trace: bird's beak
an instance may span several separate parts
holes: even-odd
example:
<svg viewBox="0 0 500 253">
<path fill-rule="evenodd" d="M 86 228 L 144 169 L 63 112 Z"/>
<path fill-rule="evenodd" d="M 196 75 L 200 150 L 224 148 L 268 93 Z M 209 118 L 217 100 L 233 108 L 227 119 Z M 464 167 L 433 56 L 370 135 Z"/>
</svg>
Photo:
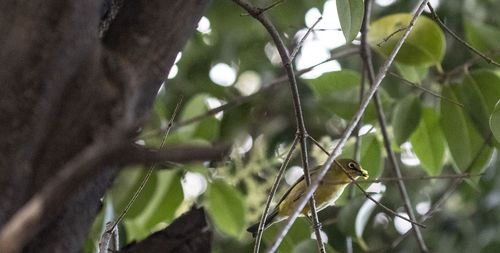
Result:
<svg viewBox="0 0 500 253">
<path fill-rule="evenodd" d="M 361 176 L 365 179 L 367 179 L 369 176 L 367 171 L 361 168 L 360 169 L 358 172 L 360 177 Z"/>
</svg>

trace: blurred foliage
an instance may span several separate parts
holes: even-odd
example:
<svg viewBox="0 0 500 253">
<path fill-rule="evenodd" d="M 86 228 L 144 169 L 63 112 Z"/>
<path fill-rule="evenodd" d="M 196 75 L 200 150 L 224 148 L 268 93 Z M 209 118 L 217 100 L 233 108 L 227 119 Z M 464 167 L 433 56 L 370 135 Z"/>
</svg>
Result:
<svg viewBox="0 0 500 253">
<path fill-rule="evenodd" d="M 271 84 L 275 79 L 286 76 L 270 38 L 260 23 L 247 15 L 231 0 L 215 0 L 205 14 L 210 23 L 209 31 L 195 32 L 184 49 L 177 64 L 178 74 L 166 82 L 159 93 L 149 122 L 143 129 L 138 143 L 158 147 L 176 105 L 182 102 L 175 122 L 181 122 L 203 114 L 221 104 L 229 104 L 224 111 L 172 130 L 167 140 L 167 145 L 182 144 L 211 145 L 222 142 L 233 143 L 229 158 L 220 163 L 160 164 L 119 228 L 121 245 L 141 239 L 166 226 L 194 204 L 207 207 L 210 227 L 214 230 L 212 252 L 252 252 L 253 240 L 245 230 L 247 226 L 259 220 L 267 195 L 295 136 L 295 117 L 289 88 L 286 82 Z M 379 93 L 387 119 L 392 148 L 398 159 L 404 176 L 412 178 L 429 175 L 447 175 L 466 172 L 484 174 L 460 184 L 451 196 L 425 224 L 427 228 L 422 230 L 425 242 L 433 252 L 497 252 L 500 245 L 500 182 L 498 151 L 500 139 L 500 70 L 484 62 L 442 30 L 426 12 L 389 70 L 414 83 L 416 87 L 408 85 L 392 75 L 387 75 L 379 89 Z M 330 151 L 359 106 L 359 92 L 361 80 L 361 58 L 357 54 L 338 60 L 342 70 L 332 69 L 313 79 L 299 78 L 299 91 L 309 134 Z M 334 206 L 319 213 L 327 240 L 327 252 L 346 252 L 346 236 L 352 236 L 354 252 L 417 252 L 418 248 L 412 233 L 393 249 L 391 245 L 401 234 L 394 218 L 368 200 L 354 187 L 353 198 L 349 199 L 347 189 Z M 500 55 L 500 0 L 458 0 L 440 2 L 437 12 L 446 25 L 479 50 L 497 60 Z M 379 67 L 403 32 L 396 33 L 384 43 L 385 38 L 407 24 L 416 1 L 398 0 L 387 6 L 373 5 L 370 43 L 374 51 L 375 69 Z M 95 222 L 84 251 L 93 252 L 104 223 L 116 218 L 135 192 L 148 169 L 133 167 L 122 170 L 104 199 L 103 210 Z M 362 166 L 369 171 L 371 179 L 394 176 L 385 151 L 374 105 L 370 104 L 363 118 L 360 157 Z M 294 0 L 285 1 L 267 12 L 281 34 L 289 50 L 293 50 L 300 38 L 296 33 L 306 27 L 305 14 L 314 7 L 320 14 L 324 9 L 325 1 Z M 408 180 L 406 184 L 413 204 L 419 217 L 438 201 L 455 179 L 433 179 L 429 180 Z M 305 219 L 299 217 L 279 248 L 278 252 L 314 252 L 316 247 L 311 226 Z M 359 46 L 360 1 L 338 0 L 343 33 L 352 48 Z M 404 213 L 403 202 L 394 182 L 383 182 L 373 196 L 396 212 Z M 218 63 L 224 63 L 235 70 L 236 84 L 227 87 L 218 85 L 209 77 L 210 69 Z M 309 143 L 311 166 L 322 164 L 327 155 Z M 264 232 L 263 247 L 269 245 L 283 224 L 275 224 Z M 354 157 L 354 138 L 349 138 L 341 157 Z M 288 168 L 301 165 L 300 156 L 296 150 Z M 280 197 L 292 181 L 281 182 L 275 201 Z M 266 7 L 274 2 L 268 0 L 253 0 L 255 6 Z M 317 39 L 323 31 L 316 30 L 310 36 Z M 256 85 L 249 92 L 244 83 Z M 285 178 L 291 177 L 293 168 L 287 171 Z M 339 47 L 331 52 L 340 52 L 347 47 Z M 434 95 L 418 88 L 430 89 Z M 366 190 L 371 184 L 362 184 Z"/>
</svg>

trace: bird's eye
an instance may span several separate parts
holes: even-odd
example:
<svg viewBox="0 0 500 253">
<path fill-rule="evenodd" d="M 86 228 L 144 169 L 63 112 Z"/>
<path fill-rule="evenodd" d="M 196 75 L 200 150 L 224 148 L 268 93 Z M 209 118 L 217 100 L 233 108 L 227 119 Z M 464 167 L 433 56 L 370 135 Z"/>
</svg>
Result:
<svg viewBox="0 0 500 253">
<path fill-rule="evenodd" d="M 350 169 L 356 170 L 357 169 L 354 163 L 352 162 L 351 161 L 348 165 Z"/>
</svg>

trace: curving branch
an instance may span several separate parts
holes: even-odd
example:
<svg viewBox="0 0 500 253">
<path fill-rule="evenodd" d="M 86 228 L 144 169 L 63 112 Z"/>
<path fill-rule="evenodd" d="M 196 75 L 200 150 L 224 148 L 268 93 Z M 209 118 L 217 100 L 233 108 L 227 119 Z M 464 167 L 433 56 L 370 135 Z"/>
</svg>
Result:
<svg viewBox="0 0 500 253">
<path fill-rule="evenodd" d="M 265 9 L 257 8 L 243 0 L 232 0 L 243 8 L 253 17 L 259 21 L 266 29 L 275 43 L 281 58 L 284 67 L 288 77 L 294 105 L 294 110 L 296 118 L 297 132 L 301 148 L 301 157 L 305 180 L 307 185 L 311 185 L 311 180 L 309 171 L 307 143 L 307 138 L 308 134 L 306 129 L 296 80 L 292 63 L 292 59 L 278 32 L 270 20 L 264 15 Z M 321 235 L 321 226 L 317 214 L 315 201 L 314 197 L 309 196 L 309 204 L 310 206 L 314 229 L 319 250 L 323 253 L 326 252 Z"/>
</svg>

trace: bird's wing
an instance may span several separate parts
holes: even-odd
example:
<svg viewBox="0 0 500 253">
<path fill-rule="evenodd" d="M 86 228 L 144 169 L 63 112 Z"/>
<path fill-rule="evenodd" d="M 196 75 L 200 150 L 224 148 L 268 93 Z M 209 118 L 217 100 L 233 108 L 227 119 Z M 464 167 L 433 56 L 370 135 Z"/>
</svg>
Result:
<svg viewBox="0 0 500 253">
<path fill-rule="evenodd" d="M 282 202 L 290 193 L 297 185 L 299 183 L 305 179 L 304 175 L 303 175 L 298 179 L 297 179 L 293 185 L 288 189 L 279 201 L 277 205 L 279 206 Z M 311 176 L 317 174 L 319 171 L 321 167 L 322 166 L 317 166 L 315 167 L 309 171 L 309 173 Z M 301 198 L 303 195 L 303 193 L 299 194 L 293 201 L 294 202 Z"/>
<path fill-rule="evenodd" d="M 301 176 L 300 178 L 296 180 L 294 184 L 288 189 L 279 201 L 277 205 L 278 207 L 282 202 L 290 193 L 298 184 L 299 183 L 303 180 L 304 180 L 304 176 Z"/>
</svg>

